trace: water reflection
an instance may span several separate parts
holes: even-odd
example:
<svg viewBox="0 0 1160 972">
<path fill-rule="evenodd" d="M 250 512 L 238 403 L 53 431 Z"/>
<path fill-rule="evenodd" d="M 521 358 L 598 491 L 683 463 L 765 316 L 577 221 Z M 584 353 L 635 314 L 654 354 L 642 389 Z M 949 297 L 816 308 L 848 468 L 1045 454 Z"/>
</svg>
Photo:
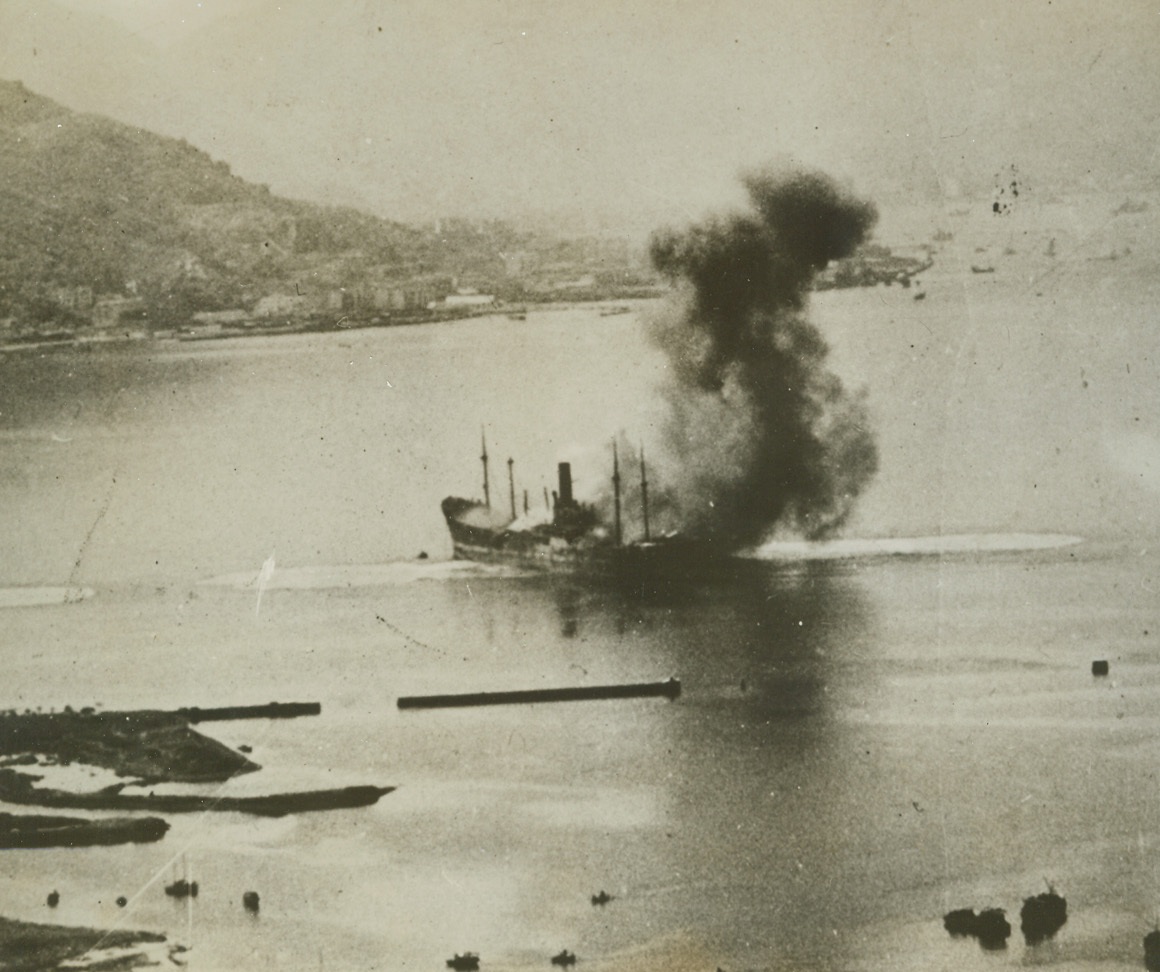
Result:
<svg viewBox="0 0 1160 972">
<path fill-rule="evenodd" d="M 709 946 L 728 954 L 731 961 L 768 962 L 771 953 L 792 960 L 818 960 L 835 949 L 834 927 L 857 919 L 860 885 L 848 875 L 851 828 L 847 816 L 857 813 L 857 781 L 866 771 L 840 712 L 861 689 L 865 673 L 848 663 L 848 648 L 870 637 L 874 614 L 856 578 L 827 567 L 788 570 L 755 565 L 695 611 L 704 634 L 697 645 L 675 641 L 692 684 L 687 717 L 674 721 L 673 751 L 681 753 L 680 772 L 673 775 L 674 838 L 667 842 L 675 869 L 689 880 L 673 901 L 689 928 L 701 928 Z"/>
<path fill-rule="evenodd" d="M 839 565 L 816 563 L 796 567 L 741 561 L 697 577 L 670 577 L 646 587 L 620 585 L 612 581 L 563 575 L 530 582 L 529 588 L 547 590 L 553 602 L 562 638 L 616 635 L 645 641 L 665 658 L 668 671 L 683 673 L 692 699 L 702 704 L 726 700 L 742 706 L 754 719 L 790 719 L 821 712 L 828 686 L 838 672 L 832 667 L 848 644 L 864 641 L 871 618 L 870 608 L 856 578 Z"/>
<path fill-rule="evenodd" d="M 609 880 L 624 891 L 618 903 L 618 928 L 594 924 L 588 949 L 612 953 L 665 930 L 692 934 L 720 964 L 769 964 L 771 956 L 815 962 L 837 954 L 834 924 L 860 923 L 868 906 L 867 882 L 852 879 L 849 870 L 865 869 L 855 836 L 866 828 L 850 825 L 872 767 L 840 715 L 868 689 L 866 669 L 856 663 L 859 651 L 874 638 L 875 614 L 860 578 L 837 565 L 818 564 L 795 569 L 748 562 L 708 578 L 669 581 L 648 593 L 572 577 L 537 578 L 521 583 L 521 596 L 504 603 L 520 613 L 553 610 L 556 636 L 573 661 L 577 684 L 619 670 L 628 678 L 679 676 L 684 690 L 677 704 L 638 709 L 615 705 L 594 714 L 586 729 L 631 742 L 631 752 L 610 752 L 618 777 L 656 784 L 664 811 L 660 826 L 592 853 Z"/>
</svg>

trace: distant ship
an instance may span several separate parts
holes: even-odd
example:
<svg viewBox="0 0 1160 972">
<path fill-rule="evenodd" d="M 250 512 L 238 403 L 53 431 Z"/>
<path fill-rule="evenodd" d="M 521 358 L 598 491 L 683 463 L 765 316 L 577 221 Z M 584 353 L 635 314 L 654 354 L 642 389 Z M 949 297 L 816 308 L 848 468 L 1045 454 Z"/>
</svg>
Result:
<svg viewBox="0 0 1160 972">
<path fill-rule="evenodd" d="M 517 514 L 514 480 L 512 476 L 513 461 L 509 459 L 510 515 L 491 506 L 487 450 L 484 442 L 482 456 L 484 497 L 482 501 L 450 496 L 442 500 L 442 509 L 452 540 L 455 559 L 505 564 L 542 570 L 611 572 L 616 571 L 644 572 L 661 569 L 674 570 L 684 573 L 724 559 L 727 555 L 710 541 L 693 539 L 675 533 L 653 537 L 649 528 L 648 485 L 642 456 L 641 483 L 643 538 L 626 543 L 622 536 L 619 462 L 614 447 L 613 482 L 615 515 L 612 527 L 602 522 L 594 506 L 577 501 L 574 497 L 570 462 L 558 463 L 558 490 L 551 495 L 550 517 L 530 514 L 525 493 L 523 517 Z"/>
</svg>

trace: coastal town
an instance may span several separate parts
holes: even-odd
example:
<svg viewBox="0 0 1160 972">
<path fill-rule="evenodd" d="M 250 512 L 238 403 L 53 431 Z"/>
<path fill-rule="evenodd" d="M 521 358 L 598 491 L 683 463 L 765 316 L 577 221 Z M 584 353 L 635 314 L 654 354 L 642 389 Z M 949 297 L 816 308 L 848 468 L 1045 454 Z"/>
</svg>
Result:
<svg viewBox="0 0 1160 972">
<path fill-rule="evenodd" d="M 626 240 L 595 238 L 560 242 L 534 250 L 496 253 L 497 272 L 400 274 L 391 267 L 377 267 L 348 277 L 343 283 L 317 284 L 303 281 L 244 295 L 226 307 L 217 307 L 221 300 L 205 300 L 210 309 L 194 304 L 174 313 L 146 295 L 136 281 L 128 281 L 120 291 L 98 292 L 92 286 L 51 283 L 43 286 L 31 310 L 0 317 L 0 348 L 9 350 L 55 343 L 90 345 L 130 341 L 163 340 L 197 341 L 236 337 L 434 323 L 488 314 L 506 314 L 514 320 L 523 320 L 529 308 L 546 309 L 583 303 L 604 303 L 603 315 L 624 312 L 622 301 L 661 298 L 671 284 L 647 264 L 647 254 L 635 252 Z M 851 258 L 834 262 L 817 277 L 816 290 L 898 285 L 909 288 L 912 279 L 932 265 L 931 248 L 918 249 L 914 255 L 897 255 L 885 246 L 871 244 Z M 196 258 L 188 257 L 179 268 L 185 282 L 205 283 L 209 276 Z"/>
<path fill-rule="evenodd" d="M 19 203 L 8 208 L 0 255 L 0 348 L 11 350 L 57 344 L 93 345 L 153 340 L 196 340 L 426 323 L 492 314 L 521 318 L 529 309 L 597 302 L 616 314 L 626 301 L 661 297 L 673 283 L 657 270 L 649 242 L 586 213 L 564 221 L 526 214 L 497 217 L 444 216 L 409 225 L 349 208 L 288 199 L 233 173 L 229 165 L 187 142 L 71 110 L 14 81 L 0 81 L 0 161 L 6 174 L 3 196 Z M 896 252 L 876 241 L 818 271 L 816 290 L 909 283 L 932 263 L 938 239 Z"/>
<path fill-rule="evenodd" d="M 459 271 L 409 272 L 394 265 L 360 266 L 362 254 L 343 254 L 345 264 L 321 275 L 317 269 L 306 269 L 293 280 L 280 280 L 265 289 L 244 288 L 231 299 L 213 288 L 212 275 L 198 258 L 185 253 L 174 268 L 179 292 L 198 296 L 178 300 L 180 307 L 166 306 L 167 298 L 130 279 L 118 290 L 100 291 L 88 284 L 41 283 L 34 298 L 0 316 L 0 345 L 13 349 L 27 344 L 66 343 L 92 344 L 156 339 L 199 340 L 255 335 L 394 326 L 458 319 L 482 314 L 505 313 L 517 318 L 532 304 L 539 307 L 597 301 L 608 302 L 658 297 L 669 288 L 646 264 L 646 255 L 633 253 L 625 240 L 595 238 L 542 244 L 537 250 L 493 251 L 490 266 Z M 480 229 L 471 230 L 478 238 L 486 237 Z"/>
</svg>

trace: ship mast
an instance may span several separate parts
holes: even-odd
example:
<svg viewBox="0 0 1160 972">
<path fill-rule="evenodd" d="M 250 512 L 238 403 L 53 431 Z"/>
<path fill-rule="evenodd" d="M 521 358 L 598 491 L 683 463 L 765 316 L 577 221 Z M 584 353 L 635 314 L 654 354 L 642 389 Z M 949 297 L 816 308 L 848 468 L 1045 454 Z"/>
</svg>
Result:
<svg viewBox="0 0 1160 972">
<path fill-rule="evenodd" d="M 484 430 L 481 426 L 481 439 L 482 447 L 481 460 L 483 468 L 483 481 L 484 505 L 490 508 L 489 480 L 488 457 Z"/>
<path fill-rule="evenodd" d="M 641 482 L 641 490 L 643 514 L 644 538 L 645 542 L 649 542 L 650 538 L 648 507 L 648 486 L 645 466 L 643 441 L 640 448 Z"/>
<path fill-rule="evenodd" d="M 515 488 L 514 485 L 514 475 L 513 471 L 514 463 L 514 459 L 510 457 L 507 462 L 509 473 L 509 487 L 511 511 L 512 518 L 514 521 L 517 517 Z"/>
<path fill-rule="evenodd" d="M 616 439 L 613 440 L 614 464 L 614 470 L 612 479 L 614 488 L 615 532 L 615 540 L 616 546 L 620 546 L 622 542 L 621 507 L 620 496 L 621 477 L 619 472 L 618 453 Z"/>
</svg>

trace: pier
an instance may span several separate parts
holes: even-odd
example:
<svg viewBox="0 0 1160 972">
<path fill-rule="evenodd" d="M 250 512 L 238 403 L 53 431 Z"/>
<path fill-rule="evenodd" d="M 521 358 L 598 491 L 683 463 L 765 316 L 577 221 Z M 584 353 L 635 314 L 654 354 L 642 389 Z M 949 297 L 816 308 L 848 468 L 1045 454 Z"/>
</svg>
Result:
<svg viewBox="0 0 1160 972">
<path fill-rule="evenodd" d="M 681 688 L 679 680 L 670 677 L 666 681 L 617 685 L 489 692 L 400 697 L 397 702 L 398 709 L 450 708 L 459 707 L 615 699 L 646 697 L 665 697 L 672 700 L 680 696 Z"/>
</svg>

